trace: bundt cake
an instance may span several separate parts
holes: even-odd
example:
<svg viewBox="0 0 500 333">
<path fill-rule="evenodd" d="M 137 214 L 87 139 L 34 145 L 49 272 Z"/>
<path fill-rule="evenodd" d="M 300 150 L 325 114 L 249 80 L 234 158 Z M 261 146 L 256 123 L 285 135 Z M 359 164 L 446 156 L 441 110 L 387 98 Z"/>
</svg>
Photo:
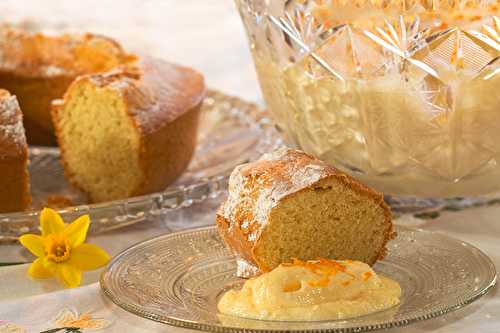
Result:
<svg viewBox="0 0 500 333">
<path fill-rule="evenodd" d="M 221 206 L 216 216 L 216 220 L 221 237 L 238 258 L 238 276 L 247 277 L 256 274 L 260 271 L 267 272 L 284 262 L 288 262 L 293 258 L 308 260 L 322 258 L 358 260 L 372 265 L 386 254 L 386 244 L 394 235 L 390 210 L 383 200 L 383 196 L 360 183 L 349 176 L 300 151 L 284 148 L 264 156 L 258 161 L 236 167 L 229 178 L 229 197 Z"/>
<path fill-rule="evenodd" d="M 1 26 L 0 31 L 0 87 L 8 90 L 17 97 L 24 115 L 24 124 L 29 144 L 44 145 L 55 145 L 55 138 L 50 113 L 51 101 L 57 98 L 61 98 L 72 81 L 79 75 L 109 71 L 117 66 L 124 65 L 135 61 L 135 56 L 128 54 L 114 40 L 104 37 L 90 34 L 50 36 L 5 26 Z"/>
<path fill-rule="evenodd" d="M 192 69 L 174 65 L 155 58 L 141 58 L 134 66 L 124 66 L 105 73 L 81 76 L 72 83 L 66 92 L 63 99 L 54 102 L 52 114 L 61 156 L 67 179 L 77 187 L 88 193 L 92 202 L 99 202 L 123 198 L 163 190 L 181 174 L 189 164 L 195 148 L 198 117 L 205 89 L 203 77 Z"/>
<path fill-rule="evenodd" d="M 22 122 L 22 113 L 18 103 L 16 97 L 11 95 L 8 91 L 0 89 L 0 193 L 0 213 L 19 211 L 26 209 L 29 205 L 31 201 L 31 197 L 29 193 L 29 180 L 27 167 L 28 161 L 28 154 L 26 138 Z"/>
</svg>

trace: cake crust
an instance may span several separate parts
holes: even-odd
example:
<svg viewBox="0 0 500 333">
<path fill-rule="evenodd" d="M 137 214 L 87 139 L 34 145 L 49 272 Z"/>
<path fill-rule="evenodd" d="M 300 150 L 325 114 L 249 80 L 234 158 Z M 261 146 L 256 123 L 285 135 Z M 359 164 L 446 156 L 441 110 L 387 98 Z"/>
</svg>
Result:
<svg viewBox="0 0 500 333">
<path fill-rule="evenodd" d="M 392 226 L 390 209 L 383 200 L 383 195 L 369 188 L 348 175 L 343 173 L 313 157 L 300 151 L 284 148 L 272 154 L 266 155 L 256 162 L 242 165 L 236 168 L 231 175 L 229 183 L 229 197 L 221 206 L 216 215 L 216 221 L 221 237 L 236 255 L 239 262 L 239 276 L 252 276 L 257 269 L 264 272 L 273 269 L 260 262 L 255 252 L 260 245 L 261 236 L 268 226 L 268 218 L 273 208 L 288 198 L 292 198 L 322 182 L 332 178 L 364 197 L 376 203 L 383 210 L 385 227 L 384 238 L 386 243 L 395 236 Z M 376 260 L 367 264 L 372 265 L 378 259 L 382 259 L 386 253 L 386 248 L 382 247 L 376 256 Z"/>
</svg>

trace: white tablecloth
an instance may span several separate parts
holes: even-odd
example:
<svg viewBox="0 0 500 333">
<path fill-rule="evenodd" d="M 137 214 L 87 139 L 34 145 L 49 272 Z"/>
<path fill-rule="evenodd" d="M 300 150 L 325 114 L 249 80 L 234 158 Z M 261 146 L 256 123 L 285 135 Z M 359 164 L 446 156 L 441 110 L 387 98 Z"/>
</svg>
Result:
<svg viewBox="0 0 500 333">
<path fill-rule="evenodd" d="M 123 41 L 128 47 L 150 52 L 162 57 L 196 67 L 205 74 L 209 86 L 255 101 L 262 102 L 242 27 L 232 1 L 210 0 L 120 0 L 88 0 L 84 1 L 46 0 L 1 0 L 0 13 L 2 19 L 11 21 L 38 20 L 46 26 L 68 28 L 68 23 L 75 29 L 87 29 L 111 35 Z M 62 290 L 52 281 L 34 282 L 25 275 L 27 264 L 9 267 L 0 267 L 0 333 L 5 332 L 17 325 L 25 328 L 28 332 L 37 332 L 54 327 L 52 320 L 58 316 L 79 316 L 88 312 L 92 320 L 102 319 L 99 323 L 105 323 L 103 331 L 112 332 L 181 331 L 181 329 L 166 327 L 131 315 L 111 304 L 100 292 L 97 284 L 98 272 L 86 274 L 83 287 L 73 290 Z M 432 221 L 416 221 L 405 218 L 401 223 L 409 224 L 414 223 L 424 229 L 436 231 L 467 241 L 480 248 L 492 258 L 496 266 L 500 268 L 500 207 L 487 207 L 458 212 L 449 212 Z M 150 221 L 118 231 L 91 237 L 90 241 L 101 245 L 112 254 L 116 254 L 125 248 L 141 240 L 173 230 L 212 223 L 216 202 L 194 209 L 178 210 L 161 219 Z M 400 329 L 392 332 L 475 332 L 500 333 L 500 294 L 497 286 L 493 291 L 474 304 L 448 315 Z M 0 262 L 26 262 L 31 259 L 27 252 L 16 246 L 0 246 Z"/>
<path fill-rule="evenodd" d="M 2 319 L 5 325 L 16 325 L 24 328 L 28 332 L 38 332 L 56 327 L 52 320 L 63 312 L 70 312 L 78 315 L 89 314 L 91 318 L 106 320 L 106 326 L 103 330 L 107 332 L 154 332 L 159 331 L 178 332 L 187 330 L 157 324 L 130 314 L 114 305 L 101 293 L 97 281 L 100 272 L 93 272 L 86 274 L 81 287 L 73 290 L 62 290 L 56 282 L 52 280 L 37 282 L 30 280 L 26 275 L 27 264 L 0 268 L 0 333 L 2 332 Z M 500 216 L 500 207 L 484 209 L 473 209 L 458 213 L 447 213 L 433 221 L 415 221 L 406 217 L 396 222 L 408 225 L 414 223 L 425 229 L 444 233 L 451 236 L 465 240 L 480 248 L 494 260 L 496 266 L 500 268 L 500 243 L 497 238 L 500 233 L 500 225 L 494 216 Z M 493 333 L 500 332 L 500 290 L 496 286 L 492 291 L 478 301 L 462 309 L 439 318 L 415 324 L 408 327 L 392 330 L 396 333 L 407 332 L 411 333 L 424 332 L 445 333 L 449 332 L 460 333 L 470 332 Z M 191 222 L 188 211 L 186 213 L 186 227 Z"/>
</svg>

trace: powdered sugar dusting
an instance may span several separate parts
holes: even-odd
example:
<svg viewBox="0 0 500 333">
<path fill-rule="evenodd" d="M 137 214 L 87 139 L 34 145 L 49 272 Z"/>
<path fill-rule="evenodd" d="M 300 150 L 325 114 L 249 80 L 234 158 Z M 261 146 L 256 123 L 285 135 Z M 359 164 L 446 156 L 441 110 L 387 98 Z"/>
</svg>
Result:
<svg viewBox="0 0 500 333">
<path fill-rule="evenodd" d="M 10 96 L 3 92 L 0 101 L 0 142 L 5 149 L 1 149 L 0 154 L 4 156 L 20 152 L 27 145 L 26 141 L 25 132 L 22 122 L 22 114 L 15 96 Z"/>
<path fill-rule="evenodd" d="M 275 151 L 263 154 L 260 158 L 259 161 L 267 161 L 278 160 L 284 157 L 290 150 L 290 149 L 286 147 L 282 147 L 275 150 Z"/>
<path fill-rule="evenodd" d="M 130 86 L 129 82 L 125 79 L 121 79 L 123 80 L 116 80 L 112 82 L 109 86 L 111 88 L 123 94 L 124 91 Z"/>
<path fill-rule="evenodd" d="M 51 66 L 45 66 L 41 68 L 40 67 L 40 71 L 44 73 L 46 76 L 51 77 L 64 75 L 68 73 L 68 71 L 62 67 L 50 65 Z"/>
<path fill-rule="evenodd" d="M 239 277 L 246 278 L 252 277 L 258 274 L 259 270 L 256 266 L 242 258 L 236 258 L 237 267 L 237 271 L 236 275 Z"/>
<path fill-rule="evenodd" d="M 229 196 L 227 200 L 221 207 L 220 213 L 230 222 L 229 229 L 237 227 L 248 231 L 247 236 L 248 241 L 254 241 L 260 236 L 261 226 L 266 224 L 271 211 L 281 199 L 290 194 L 296 192 L 317 182 L 328 174 L 326 170 L 327 166 L 322 162 L 298 151 L 287 148 L 283 148 L 264 156 L 256 162 L 238 166 L 232 173 L 229 180 Z M 260 227 L 255 227 L 255 222 Z"/>
</svg>

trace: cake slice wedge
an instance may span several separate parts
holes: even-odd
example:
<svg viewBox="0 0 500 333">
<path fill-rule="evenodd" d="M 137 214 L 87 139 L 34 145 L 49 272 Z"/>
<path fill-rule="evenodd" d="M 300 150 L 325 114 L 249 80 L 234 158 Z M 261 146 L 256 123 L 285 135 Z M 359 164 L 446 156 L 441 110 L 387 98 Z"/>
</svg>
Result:
<svg viewBox="0 0 500 333">
<path fill-rule="evenodd" d="M 28 169 L 28 150 L 23 123 L 23 116 L 16 97 L 12 95 L 6 90 L 0 89 L 0 194 L 0 213 L 22 211 L 29 207 L 31 200 Z"/>
<path fill-rule="evenodd" d="M 383 196 L 352 178 L 319 160 L 300 151 L 284 148 L 273 153 L 265 155 L 258 161 L 239 166 L 232 172 L 229 182 L 229 197 L 221 206 L 217 214 L 216 220 L 221 237 L 238 258 L 238 276 L 247 277 L 271 270 L 281 264 L 295 258 L 306 261 L 321 258 L 342 260 L 349 259 L 361 261 L 371 265 L 386 255 L 386 243 L 395 236 L 391 220 L 390 208 L 384 203 Z"/>
<path fill-rule="evenodd" d="M 123 67 L 104 73 L 81 76 L 72 83 L 62 99 L 53 102 L 52 116 L 66 176 L 71 183 L 88 194 L 92 202 L 103 202 L 141 195 L 164 190 L 183 173 L 192 158 L 196 144 L 199 113 L 205 92 L 204 80 L 202 75 L 192 69 L 172 64 L 156 58 L 145 57 L 133 65 Z"/>
</svg>

